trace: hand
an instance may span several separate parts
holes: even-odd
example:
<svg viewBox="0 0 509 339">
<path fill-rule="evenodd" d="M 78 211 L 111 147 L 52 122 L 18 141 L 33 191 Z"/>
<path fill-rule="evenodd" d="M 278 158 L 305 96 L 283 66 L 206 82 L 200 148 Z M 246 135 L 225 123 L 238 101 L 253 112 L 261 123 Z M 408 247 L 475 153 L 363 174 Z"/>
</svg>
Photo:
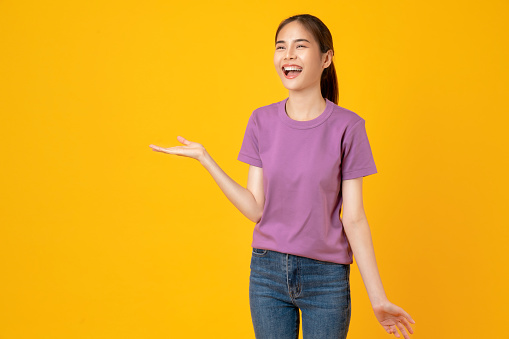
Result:
<svg viewBox="0 0 509 339">
<path fill-rule="evenodd" d="M 163 148 L 152 144 L 149 146 L 155 151 L 162 152 L 170 154 L 189 157 L 201 161 L 206 153 L 204 146 L 196 142 L 192 142 L 180 136 L 177 136 L 177 140 L 186 146 L 176 146 L 167 148 Z"/>
<path fill-rule="evenodd" d="M 408 333 L 406 333 L 405 326 L 412 335 L 414 330 L 411 327 L 409 322 L 415 324 L 415 322 L 410 315 L 406 312 L 400 307 L 392 303 L 387 300 L 379 305 L 373 307 L 374 312 L 376 317 L 380 323 L 389 334 L 393 333 L 398 339 L 400 335 L 397 331 L 396 327 L 399 328 L 405 339 L 409 339 L 410 338 Z"/>
</svg>

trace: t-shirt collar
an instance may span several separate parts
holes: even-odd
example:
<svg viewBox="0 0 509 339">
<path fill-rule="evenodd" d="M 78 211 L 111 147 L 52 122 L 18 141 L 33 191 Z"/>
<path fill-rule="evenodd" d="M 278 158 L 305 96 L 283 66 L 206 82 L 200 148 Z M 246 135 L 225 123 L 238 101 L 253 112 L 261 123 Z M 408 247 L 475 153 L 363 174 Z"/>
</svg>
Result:
<svg viewBox="0 0 509 339">
<path fill-rule="evenodd" d="M 311 120 L 304 121 L 300 121 L 294 120 L 287 115 L 285 108 L 286 103 L 290 97 L 287 98 L 279 102 L 278 107 L 278 114 L 282 121 L 287 125 L 293 128 L 298 129 L 307 129 L 315 127 L 323 123 L 331 114 L 333 110 L 333 103 L 329 99 L 325 98 L 326 102 L 326 107 L 324 111 L 317 117 Z"/>
</svg>

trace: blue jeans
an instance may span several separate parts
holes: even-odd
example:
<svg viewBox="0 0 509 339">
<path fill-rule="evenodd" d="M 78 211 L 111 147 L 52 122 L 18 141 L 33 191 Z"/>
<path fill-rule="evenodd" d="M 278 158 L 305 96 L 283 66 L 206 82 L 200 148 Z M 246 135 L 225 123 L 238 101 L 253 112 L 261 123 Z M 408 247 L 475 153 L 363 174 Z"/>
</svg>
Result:
<svg viewBox="0 0 509 339">
<path fill-rule="evenodd" d="M 253 248 L 250 267 L 249 297 L 251 314 L 256 339 L 297 339 L 299 334 L 299 308 L 302 314 L 302 330 L 304 339 L 343 339 L 347 337 L 351 314 L 350 283 L 349 284 L 350 265 L 329 262 L 263 249 Z"/>
</svg>

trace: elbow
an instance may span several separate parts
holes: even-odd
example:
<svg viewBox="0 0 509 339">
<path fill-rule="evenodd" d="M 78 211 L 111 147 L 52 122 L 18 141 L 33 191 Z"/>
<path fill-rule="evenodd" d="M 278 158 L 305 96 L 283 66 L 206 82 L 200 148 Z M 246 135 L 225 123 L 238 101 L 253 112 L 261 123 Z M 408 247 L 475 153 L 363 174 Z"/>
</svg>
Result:
<svg viewBox="0 0 509 339">
<path fill-rule="evenodd" d="M 361 225 L 367 222 L 367 218 L 364 216 L 360 216 L 356 218 L 344 219 L 343 218 L 342 223 L 344 228 L 355 227 L 358 225 Z"/>
<path fill-rule="evenodd" d="M 362 208 L 358 208 L 354 210 L 344 210 L 343 213 L 342 224 L 343 222 L 344 227 L 354 227 L 358 225 L 361 225 L 367 222 L 367 218 L 365 213 L 363 209 Z"/>
<path fill-rule="evenodd" d="M 255 217 L 249 219 L 252 221 L 256 224 L 261 220 L 263 214 L 263 210 L 262 210 L 258 212 Z"/>
<path fill-rule="evenodd" d="M 261 214 L 258 214 L 254 221 L 256 223 L 257 223 L 261 220 L 263 213 L 259 213 Z"/>
<path fill-rule="evenodd" d="M 250 220 L 256 224 L 262 219 L 260 217 L 256 217 L 254 218 L 249 218 Z"/>
</svg>

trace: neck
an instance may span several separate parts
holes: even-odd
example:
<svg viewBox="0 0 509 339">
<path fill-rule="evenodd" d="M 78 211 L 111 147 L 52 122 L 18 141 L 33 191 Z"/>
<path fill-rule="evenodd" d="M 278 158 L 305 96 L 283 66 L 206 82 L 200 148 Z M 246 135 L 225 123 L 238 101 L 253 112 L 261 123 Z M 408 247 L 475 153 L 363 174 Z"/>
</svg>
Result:
<svg viewBox="0 0 509 339">
<path fill-rule="evenodd" d="M 285 107 L 287 115 L 294 120 L 300 121 L 304 121 L 311 120 L 319 116 L 325 110 L 326 106 L 326 101 L 321 95 L 321 93 L 316 94 L 316 93 L 305 95 L 290 93 Z"/>
</svg>

